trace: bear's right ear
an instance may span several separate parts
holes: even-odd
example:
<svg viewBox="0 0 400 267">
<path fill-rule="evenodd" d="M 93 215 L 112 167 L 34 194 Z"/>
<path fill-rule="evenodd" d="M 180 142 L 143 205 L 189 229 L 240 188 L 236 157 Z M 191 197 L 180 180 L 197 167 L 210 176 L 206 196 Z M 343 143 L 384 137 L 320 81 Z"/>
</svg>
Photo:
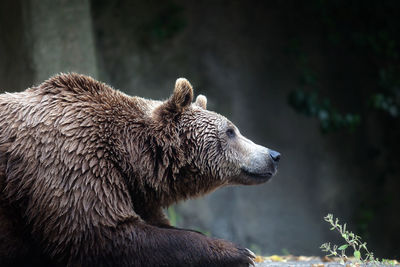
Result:
<svg viewBox="0 0 400 267">
<path fill-rule="evenodd" d="M 195 102 L 196 105 L 204 109 L 207 109 L 207 98 L 203 95 L 198 95 Z"/>
</svg>

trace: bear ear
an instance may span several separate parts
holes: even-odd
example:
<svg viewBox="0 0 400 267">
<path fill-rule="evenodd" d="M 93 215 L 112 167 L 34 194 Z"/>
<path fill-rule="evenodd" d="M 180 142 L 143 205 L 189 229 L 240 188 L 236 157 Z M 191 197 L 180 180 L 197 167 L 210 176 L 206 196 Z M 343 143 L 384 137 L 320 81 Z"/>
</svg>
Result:
<svg viewBox="0 0 400 267">
<path fill-rule="evenodd" d="M 175 85 L 174 91 L 170 98 L 157 108 L 153 111 L 154 117 L 158 120 L 165 121 L 169 121 L 177 115 L 181 113 L 188 107 L 191 105 L 193 98 L 193 89 L 190 83 L 184 78 L 178 78 Z"/>
<path fill-rule="evenodd" d="M 174 91 L 172 95 L 169 100 L 170 104 L 172 104 L 176 109 L 176 111 L 180 112 L 189 106 L 193 100 L 193 89 L 191 85 L 187 79 L 183 78 L 180 78 L 176 80 Z"/>
<path fill-rule="evenodd" d="M 195 102 L 196 105 L 204 109 L 208 108 L 207 107 L 207 98 L 203 95 L 198 95 Z"/>
</svg>

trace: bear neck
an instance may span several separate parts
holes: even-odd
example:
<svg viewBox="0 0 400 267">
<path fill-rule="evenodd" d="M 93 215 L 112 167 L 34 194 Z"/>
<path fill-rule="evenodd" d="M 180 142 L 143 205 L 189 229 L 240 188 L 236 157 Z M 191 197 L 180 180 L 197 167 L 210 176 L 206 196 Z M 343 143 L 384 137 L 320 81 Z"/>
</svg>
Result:
<svg viewBox="0 0 400 267">
<path fill-rule="evenodd" d="M 141 127 L 135 126 L 131 127 L 127 145 L 130 161 L 129 168 L 129 172 L 127 176 L 128 185 L 133 202 L 139 203 L 134 205 L 140 205 L 161 206 L 166 207 L 174 203 L 187 199 L 196 197 L 213 191 L 223 185 L 223 181 L 199 173 L 193 165 L 193 152 L 187 149 L 187 143 L 181 139 L 177 126 L 172 123 L 168 125 L 162 125 L 149 121 L 147 123 L 143 123 Z"/>
</svg>

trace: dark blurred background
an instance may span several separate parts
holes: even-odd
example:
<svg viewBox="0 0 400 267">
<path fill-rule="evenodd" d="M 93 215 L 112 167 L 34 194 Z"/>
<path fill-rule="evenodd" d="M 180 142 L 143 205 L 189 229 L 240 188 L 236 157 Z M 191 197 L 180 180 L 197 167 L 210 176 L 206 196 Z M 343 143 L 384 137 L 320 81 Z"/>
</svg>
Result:
<svg viewBox="0 0 400 267">
<path fill-rule="evenodd" d="M 400 1 L 308 0 L 232 1 L 166 0 L 162 1 L 48 0 L 2 0 L 0 10 L 0 91 L 19 91 L 38 83 L 59 72 L 73 71 L 90 75 L 129 94 L 158 99 L 168 98 L 176 78 L 184 76 L 190 80 L 197 94 L 202 93 L 208 97 L 210 109 L 226 115 L 240 128 L 243 134 L 258 143 L 279 151 L 283 154 L 279 174 L 270 182 L 262 186 L 224 188 L 203 198 L 185 202 L 169 210 L 168 214 L 178 226 L 189 227 L 237 242 L 263 254 L 320 254 L 319 246 L 326 241 L 340 242 L 322 218 L 329 212 L 348 223 L 350 229 L 363 237 L 377 257 L 399 257 L 400 151 L 399 131 L 400 101 Z"/>
</svg>

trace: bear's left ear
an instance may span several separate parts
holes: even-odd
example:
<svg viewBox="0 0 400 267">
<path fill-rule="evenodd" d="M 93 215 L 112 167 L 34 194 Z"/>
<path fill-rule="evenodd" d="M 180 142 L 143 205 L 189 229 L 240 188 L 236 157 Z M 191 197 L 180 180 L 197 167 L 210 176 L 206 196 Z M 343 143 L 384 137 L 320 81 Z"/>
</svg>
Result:
<svg viewBox="0 0 400 267">
<path fill-rule="evenodd" d="M 178 113 L 182 111 L 186 108 L 192 103 L 193 97 L 193 89 L 191 85 L 187 79 L 183 78 L 180 78 L 176 80 L 174 91 L 172 95 L 168 101 L 172 106 L 176 108 L 176 110 Z"/>
</svg>

